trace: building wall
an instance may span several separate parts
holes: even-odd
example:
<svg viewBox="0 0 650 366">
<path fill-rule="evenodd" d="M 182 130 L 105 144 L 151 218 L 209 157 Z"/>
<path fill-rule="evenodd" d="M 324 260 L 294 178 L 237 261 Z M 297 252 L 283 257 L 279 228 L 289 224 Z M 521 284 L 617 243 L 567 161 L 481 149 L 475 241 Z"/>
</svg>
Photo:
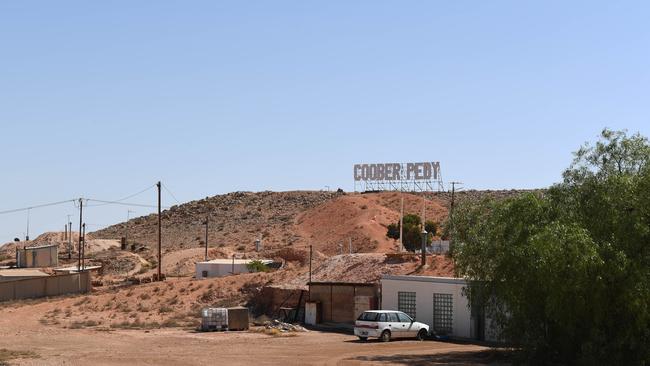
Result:
<svg viewBox="0 0 650 366">
<path fill-rule="evenodd" d="M 203 271 L 208 271 L 208 277 L 220 277 L 228 275 L 233 272 L 233 264 L 231 263 L 227 264 L 223 263 L 196 263 L 196 273 L 195 275 L 197 279 L 203 278 Z M 250 273 L 246 265 L 247 264 L 235 263 L 234 266 L 234 274 L 243 273 Z"/>
<path fill-rule="evenodd" d="M 30 268 L 53 267 L 58 266 L 58 246 L 49 246 L 47 247 L 22 249 L 17 251 L 18 259 L 17 257 L 18 266 L 24 268 Z"/>
<path fill-rule="evenodd" d="M 336 283 L 312 283 L 310 286 L 310 302 L 321 302 L 321 318 L 323 322 L 346 323 L 353 323 L 363 311 L 377 308 L 378 300 L 378 289 L 376 285 Z"/>
<path fill-rule="evenodd" d="M 49 296 L 54 296 L 71 293 L 83 293 L 91 291 L 91 274 L 88 272 L 77 273 L 20 280 L 0 282 L 0 301 L 16 300 L 30 298 L 37 298 Z"/>
<path fill-rule="evenodd" d="M 452 332 L 450 335 L 457 338 L 473 338 L 472 320 L 468 300 L 462 293 L 463 288 L 466 284 L 464 280 L 448 281 L 452 283 L 445 283 L 426 281 L 402 280 L 388 279 L 384 278 L 381 282 L 382 296 L 381 308 L 385 310 L 398 310 L 398 292 L 403 291 L 416 293 L 416 320 L 429 325 L 433 331 L 433 293 L 452 294 Z"/>
</svg>

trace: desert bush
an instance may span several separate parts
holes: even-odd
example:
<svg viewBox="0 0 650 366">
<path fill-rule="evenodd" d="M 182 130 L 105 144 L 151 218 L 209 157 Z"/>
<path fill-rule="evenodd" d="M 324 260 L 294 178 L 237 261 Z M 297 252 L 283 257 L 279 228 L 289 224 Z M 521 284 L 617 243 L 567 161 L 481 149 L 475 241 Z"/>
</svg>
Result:
<svg viewBox="0 0 650 366">
<path fill-rule="evenodd" d="M 163 305 L 158 309 L 159 313 L 168 313 L 173 311 L 173 308 L 169 306 Z"/>
<path fill-rule="evenodd" d="M 249 263 L 246 266 L 250 272 L 267 272 L 269 271 L 269 267 L 261 261 L 259 260 L 254 260 Z"/>
</svg>

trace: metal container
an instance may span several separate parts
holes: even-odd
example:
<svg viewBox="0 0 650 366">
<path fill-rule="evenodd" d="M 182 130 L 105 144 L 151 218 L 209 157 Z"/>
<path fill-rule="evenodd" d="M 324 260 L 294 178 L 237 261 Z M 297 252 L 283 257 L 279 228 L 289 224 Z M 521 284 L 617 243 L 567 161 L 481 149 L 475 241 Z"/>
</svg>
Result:
<svg viewBox="0 0 650 366">
<path fill-rule="evenodd" d="M 202 308 L 202 319 L 201 330 L 205 331 L 218 330 L 228 330 L 228 310 L 225 308 Z"/>
<path fill-rule="evenodd" d="M 244 307 L 234 307 L 232 308 L 228 308 L 228 330 L 249 330 L 249 313 L 248 308 Z"/>
</svg>

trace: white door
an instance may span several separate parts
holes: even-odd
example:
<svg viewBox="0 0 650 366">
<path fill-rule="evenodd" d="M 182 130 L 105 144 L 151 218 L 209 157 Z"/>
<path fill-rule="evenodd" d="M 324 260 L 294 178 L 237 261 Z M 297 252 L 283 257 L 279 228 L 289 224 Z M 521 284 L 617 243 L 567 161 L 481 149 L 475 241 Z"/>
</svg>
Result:
<svg viewBox="0 0 650 366">
<path fill-rule="evenodd" d="M 400 322 L 403 326 L 404 330 L 404 336 L 407 337 L 415 337 L 417 334 L 418 329 L 415 329 L 413 320 L 407 315 L 404 313 L 399 313 L 395 314 L 398 316 Z"/>
<path fill-rule="evenodd" d="M 400 338 L 407 337 L 407 333 L 408 329 L 405 323 L 400 322 L 399 317 L 398 319 L 397 313 L 386 313 L 387 321 L 389 322 L 392 335 L 392 337 L 396 338 Z"/>
</svg>

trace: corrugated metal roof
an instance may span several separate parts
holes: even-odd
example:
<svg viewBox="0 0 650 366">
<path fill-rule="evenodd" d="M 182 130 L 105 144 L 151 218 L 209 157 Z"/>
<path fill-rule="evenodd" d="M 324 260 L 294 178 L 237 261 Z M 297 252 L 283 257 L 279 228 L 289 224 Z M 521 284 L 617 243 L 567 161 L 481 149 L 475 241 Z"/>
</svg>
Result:
<svg viewBox="0 0 650 366">
<path fill-rule="evenodd" d="M 424 282 L 443 283 L 462 284 L 466 284 L 467 282 L 465 279 L 461 278 L 445 277 L 425 276 L 391 275 L 384 275 L 381 280 L 387 280 L 410 281 Z"/>
<path fill-rule="evenodd" d="M 272 260 L 262 259 L 234 259 L 234 264 L 248 264 L 254 261 L 260 261 L 264 264 L 269 264 L 274 262 Z M 197 262 L 199 264 L 233 264 L 233 259 L 212 259 L 214 260 Z"/>
<path fill-rule="evenodd" d="M 58 244 L 35 244 L 35 245 L 24 247 L 23 250 L 26 249 L 39 249 L 53 247 L 58 247 Z"/>
</svg>

